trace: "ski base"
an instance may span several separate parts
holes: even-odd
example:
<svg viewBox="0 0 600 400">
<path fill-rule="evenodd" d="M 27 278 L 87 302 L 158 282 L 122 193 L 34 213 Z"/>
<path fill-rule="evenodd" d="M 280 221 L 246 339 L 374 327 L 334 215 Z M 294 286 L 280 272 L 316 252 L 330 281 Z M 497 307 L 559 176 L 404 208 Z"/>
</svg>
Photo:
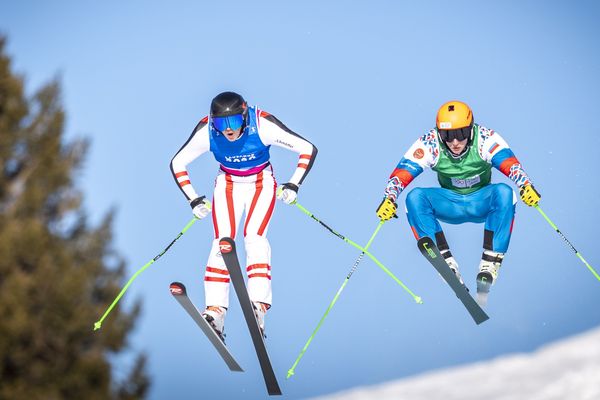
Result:
<svg viewBox="0 0 600 400">
<path fill-rule="evenodd" d="M 220 239 L 220 251 L 229 273 L 249 330 L 261 368 L 267 389 L 269 395 L 281 395 L 282 393 L 273 370 L 264 341 L 263 335 L 256 319 L 255 313 L 246 288 L 244 279 L 237 255 L 236 250 L 235 243 L 233 239 L 227 237 Z"/>
<path fill-rule="evenodd" d="M 475 322 L 480 324 L 490 318 L 469 293 L 465 285 L 461 283 L 454 273 L 447 264 L 444 259 L 439 250 L 431 238 L 427 237 L 422 237 L 417 244 L 419 249 L 425 258 L 429 261 L 451 288 L 467 310 Z"/>
<path fill-rule="evenodd" d="M 476 300 L 480 307 L 486 307 L 487 305 L 489 292 L 477 292 L 477 298 Z"/>
<path fill-rule="evenodd" d="M 203 318 L 201 314 L 189 298 L 185 286 L 179 282 L 174 282 L 170 284 L 170 291 L 173 296 L 196 323 L 212 344 L 223 359 L 231 371 L 239 372 L 243 372 L 243 370 L 232 355 L 221 338 L 207 321 Z"/>
<path fill-rule="evenodd" d="M 485 307 L 487 304 L 489 292 L 492 284 L 492 278 L 490 274 L 485 272 L 480 272 L 477 276 L 476 283 L 477 281 L 477 302 L 481 307 Z"/>
</svg>

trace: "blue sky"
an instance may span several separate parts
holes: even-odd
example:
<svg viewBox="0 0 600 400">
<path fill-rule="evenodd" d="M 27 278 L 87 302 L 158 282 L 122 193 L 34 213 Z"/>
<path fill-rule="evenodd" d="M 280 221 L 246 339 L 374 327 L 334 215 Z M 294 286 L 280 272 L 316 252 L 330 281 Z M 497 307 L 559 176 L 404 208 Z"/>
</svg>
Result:
<svg viewBox="0 0 600 400">
<path fill-rule="evenodd" d="M 373 0 L 369 2 L 203 2 L 112 1 L 0 2 L 0 30 L 8 36 L 8 50 L 30 93 L 55 76 L 61 80 L 67 117 L 67 138 L 89 136 L 93 145 L 79 181 L 86 196 L 85 206 L 94 221 L 116 205 L 115 246 L 127 258 L 130 275 L 165 247 L 193 215 L 167 168 L 170 160 L 208 109 L 212 97 L 223 90 L 236 90 L 318 145 L 320 156 L 298 195 L 300 203 L 354 241 L 365 244 L 378 223 L 375 213 L 389 174 L 408 147 L 434 123 L 436 109 L 448 99 L 462 99 L 472 106 L 476 121 L 502 133 L 542 194 L 541 206 L 594 267 L 600 268 L 595 236 L 600 219 L 595 204 L 599 194 L 594 151 L 600 144 L 596 127 L 600 62 L 598 45 L 600 8 L 593 1 L 419 2 Z M 477 327 L 442 281 L 420 255 L 404 216 L 385 224 L 372 246 L 372 252 L 425 302 L 419 306 L 369 260 L 363 260 L 290 381 L 284 377 L 359 254 L 295 209 L 278 203 L 269 233 L 273 252 L 274 305 L 268 317 L 268 345 L 285 398 L 296 399 L 407 376 L 427 370 L 491 358 L 508 352 L 532 350 L 546 342 L 600 325 L 600 285 L 535 210 L 519 205 L 511 245 L 488 308 L 491 320 Z M 201 221 L 133 284 L 122 306 L 141 299 L 144 309 L 131 340 L 133 348 L 147 352 L 153 383 L 150 399 L 179 398 L 265 398 L 266 393 L 241 312 L 233 299 L 227 322 L 228 345 L 247 372 L 230 374 L 216 352 L 167 292 L 173 280 L 185 282 L 195 303 L 203 305 L 202 276 L 212 237 L 211 221 Z M 446 226 L 446 234 L 467 283 L 473 288 L 482 242 L 483 225 Z M 218 164 L 207 154 L 190 166 L 191 179 L 199 193 L 210 193 Z M 277 180 L 285 183 L 296 165 L 296 155 L 275 148 L 271 152 Z M 436 186 L 435 174 L 427 170 L 411 186 Z M 121 378 L 131 360 L 126 356 L 115 358 L 116 378 Z M 496 172 L 494 181 L 509 182 Z"/>
</svg>

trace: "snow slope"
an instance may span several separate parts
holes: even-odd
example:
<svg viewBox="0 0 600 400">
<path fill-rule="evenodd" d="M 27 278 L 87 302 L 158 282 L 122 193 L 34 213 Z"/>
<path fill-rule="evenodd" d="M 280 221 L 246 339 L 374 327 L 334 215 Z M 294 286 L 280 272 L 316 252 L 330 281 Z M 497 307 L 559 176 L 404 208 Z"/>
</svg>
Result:
<svg viewBox="0 0 600 400">
<path fill-rule="evenodd" d="M 409 378 L 367 387 L 362 387 L 317 398 L 321 400 L 362 400 L 366 399 L 391 400 L 519 400 L 600 400 L 600 327 L 585 333 L 544 346 L 532 353 L 506 355 L 492 360 L 459 367 L 431 372 Z"/>
</svg>

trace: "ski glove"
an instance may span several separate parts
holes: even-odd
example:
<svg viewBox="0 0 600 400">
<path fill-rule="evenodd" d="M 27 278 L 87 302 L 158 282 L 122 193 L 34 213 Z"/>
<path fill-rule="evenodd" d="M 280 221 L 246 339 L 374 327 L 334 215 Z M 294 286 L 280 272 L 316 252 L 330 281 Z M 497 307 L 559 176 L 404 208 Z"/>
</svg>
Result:
<svg viewBox="0 0 600 400">
<path fill-rule="evenodd" d="M 190 202 L 194 216 L 198 219 L 202 219 L 208 215 L 211 212 L 212 206 L 211 202 L 206 199 L 204 195 L 195 199 Z"/>
<path fill-rule="evenodd" d="M 382 221 L 386 221 L 392 218 L 392 217 L 397 218 L 396 212 L 397 206 L 393 201 L 386 197 L 383 200 L 379 206 L 376 211 L 377 217 L 381 219 Z"/>
<path fill-rule="evenodd" d="M 297 197 L 297 192 L 299 188 L 296 184 L 290 183 L 289 182 L 280 186 L 277 190 L 277 199 L 282 200 L 286 204 L 295 204 Z"/>
<path fill-rule="evenodd" d="M 528 206 L 536 206 L 540 200 L 541 196 L 531 184 L 521 186 L 520 192 L 520 196 L 523 202 Z"/>
</svg>

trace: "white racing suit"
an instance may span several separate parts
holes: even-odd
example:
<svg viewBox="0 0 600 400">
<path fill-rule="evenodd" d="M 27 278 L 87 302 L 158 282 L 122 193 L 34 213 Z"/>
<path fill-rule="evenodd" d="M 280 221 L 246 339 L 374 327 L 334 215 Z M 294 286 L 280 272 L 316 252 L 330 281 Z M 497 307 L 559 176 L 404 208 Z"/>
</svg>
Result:
<svg viewBox="0 0 600 400">
<path fill-rule="evenodd" d="M 208 151 L 212 152 L 220 167 L 215 182 L 212 204 L 212 215 L 214 231 L 214 239 L 206 267 L 204 281 L 206 306 L 229 307 L 229 274 L 219 251 L 219 240 L 223 237 L 235 238 L 242 215 L 246 214 L 243 229 L 246 254 L 246 267 L 248 278 L 248 292 L 251 300 L 265 303 L 270 306 L 272 302 L 271 275 L 271 250 L 266 235 L 274 207 L 277 184 L 269 160 L 269 148 L 273 145 L 291 150 L 299 154 L 298 166 L 288 182 L 299 186 L 311 168 L 317 153 L 316 147 L 289 129 L 273 116 L 254 107 L 250 107 L 242 135 L 235 141 L 231 142 L 214 128 L 208 116 L 202 119 L 188 140 L 171 160 L 171 171 L 180 188 L 189 201 L 199 197 L 192 185 L 186 168 L 189 163 Z"/>
</svg>

